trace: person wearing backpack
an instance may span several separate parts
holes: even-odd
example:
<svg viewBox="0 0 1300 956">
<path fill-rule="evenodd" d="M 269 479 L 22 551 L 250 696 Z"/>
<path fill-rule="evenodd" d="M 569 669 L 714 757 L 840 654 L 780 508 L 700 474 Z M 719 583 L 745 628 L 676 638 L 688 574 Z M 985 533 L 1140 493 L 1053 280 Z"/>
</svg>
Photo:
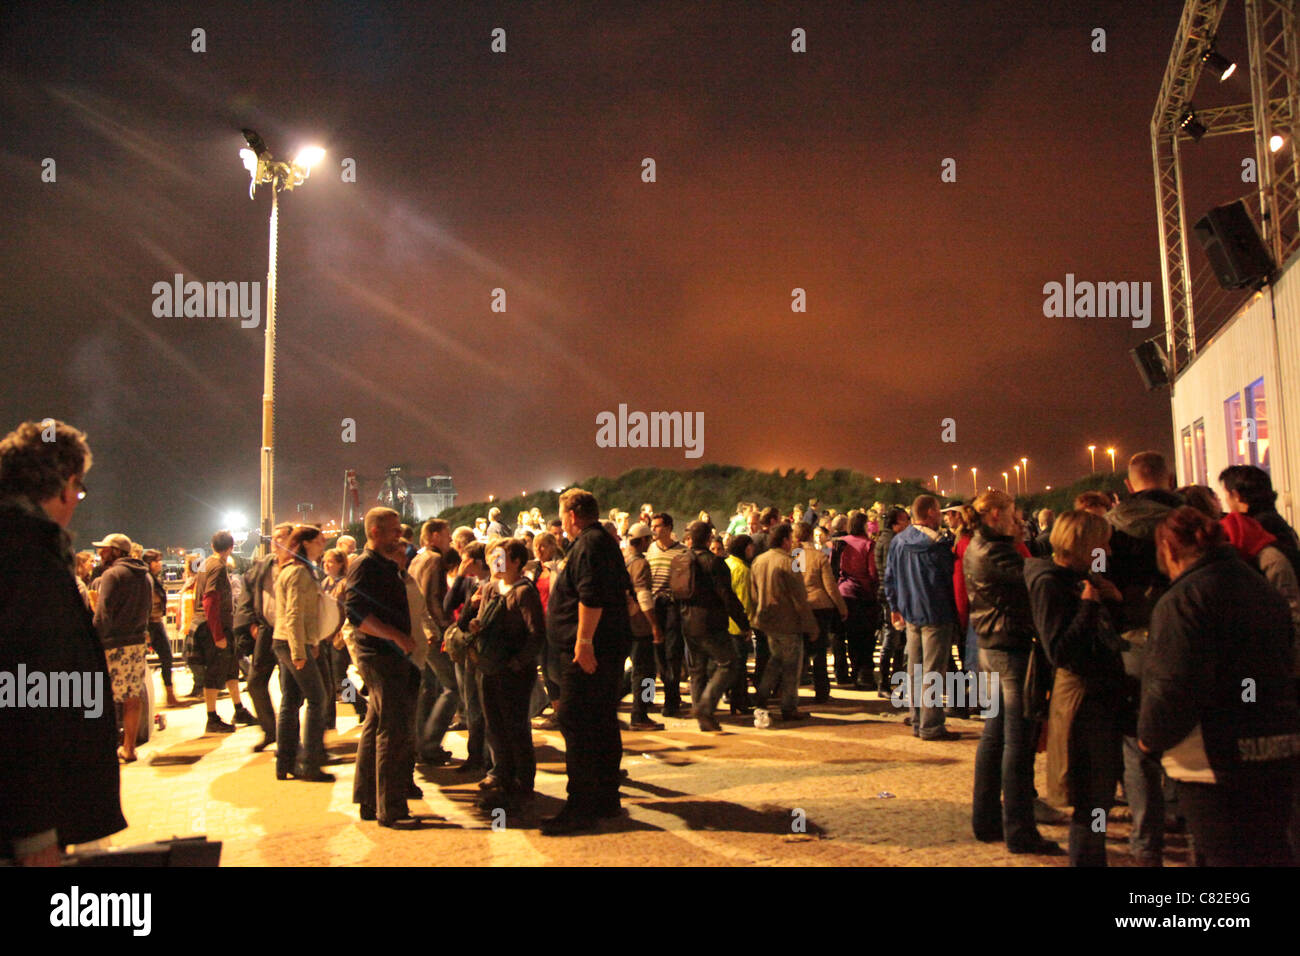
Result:
<svg viewBox="0 0 1300 956">
<path fill-rule="evenodd" d="M 731 573 L 722 559 L 707 549 L 714 531 L 710 524 L 698 520 L 687 527 L 687 538 L 691 547 L 674 553 L 670 573 L 670 588 L 681 609 L 683 635 L 687 645 L 690 686 L 694 714 L 702 731 L 716 733 L 723 731 L 714 714 L 719 697 L 733 684 L 737 658 L 728 630 L 728 618 L 744 631 L 749 631 L 749 622 L 745 610 L 731 588 Z"/>
<path fill-rule="evenodd" d="M 480 657 L 477 675 L 487 738 L 493 754 L 494 768 L 479 786 L 486 791 L 479 808 L 490 811 L 498 807 L 517 809 L 533 797 L 536 766 L 528 707 L 537 675 L 537 660 L 545 638 L 545 619 L 540 597 L 533 582 L 522 573 L 530 554 L 524 541 L 512 538 L 493 551 L 493 562 L 499 554 L 501 570 L 482 586 L 478 615 L 468 624 L 478 654 L 480 646 L 488 656 Z M 490 628 L 484 622 L 494 621 Z"/>
</svg>

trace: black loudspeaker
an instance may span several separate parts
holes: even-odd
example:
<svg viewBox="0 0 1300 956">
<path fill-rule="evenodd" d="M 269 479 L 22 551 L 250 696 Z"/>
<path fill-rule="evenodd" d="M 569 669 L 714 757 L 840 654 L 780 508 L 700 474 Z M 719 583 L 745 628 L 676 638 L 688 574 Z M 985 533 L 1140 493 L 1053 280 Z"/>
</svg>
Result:
<svg viewBox="0 0 1300 956">
<path fill-rule="evenodd" d="M 1130 354 L 1148 391 L 1169 384 L 1168 365 L 1164 350 L 1158 338 L 1151 338 L 1130 350 Z"/>
<path fill-rule="evenodd" d="M 1276 267 L 1269 252 L 1264 246 L 1243 201 L 1238 201 L 1211 209 L 1194 227 L 1194 231 L 1202 245 L 1221 285 L 1226 289 L 1239 289 L 1261 285 L 1271 277 Z"/>
</svg>

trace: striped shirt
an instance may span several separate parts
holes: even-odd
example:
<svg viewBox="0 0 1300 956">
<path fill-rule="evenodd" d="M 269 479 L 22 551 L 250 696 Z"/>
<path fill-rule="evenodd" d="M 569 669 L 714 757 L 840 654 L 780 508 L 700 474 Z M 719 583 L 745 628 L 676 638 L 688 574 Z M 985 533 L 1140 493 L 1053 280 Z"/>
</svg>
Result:
<svg viewBox="0 0 1300 956">
<path fill-rule="evenodd" d="M 650 546 L 645 556 L 650 565 L 652 580 L 652 590 L 655 595 L 669 594 L 669 585 L 672 559 L 676 553 L 684 550 L 684 546 L 679 542 L 674 542 L 666 549 L 662 548 L 656 540 Z"/>
</svg>

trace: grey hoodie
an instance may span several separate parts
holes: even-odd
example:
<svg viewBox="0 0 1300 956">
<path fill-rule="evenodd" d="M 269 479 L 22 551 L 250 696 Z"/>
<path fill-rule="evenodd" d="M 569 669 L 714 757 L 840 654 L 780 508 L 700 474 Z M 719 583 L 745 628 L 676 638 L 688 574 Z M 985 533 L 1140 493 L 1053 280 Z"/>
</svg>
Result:
<svg viewBox="0 0 1300 956">
<path fill-rule="evenodd" d="M 100 577 L 98 583 L 98 599 L 94 616 L 94 626 L 105 648 L 109 649 L 146 643 L 148 622 L 153 600 L 153 585 L 146 566 L 138 559 L 128 557 L 116 560 Z"/>
</svg>

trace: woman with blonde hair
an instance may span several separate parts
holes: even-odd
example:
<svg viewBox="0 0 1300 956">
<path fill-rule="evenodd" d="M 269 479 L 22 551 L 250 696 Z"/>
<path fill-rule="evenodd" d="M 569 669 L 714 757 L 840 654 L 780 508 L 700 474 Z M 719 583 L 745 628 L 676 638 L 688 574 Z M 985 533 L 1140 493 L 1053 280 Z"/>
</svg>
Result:
<svg viewBox="0 0 1300 956">
<path fill-rule="evenodd" d="M 1094 573 L 1104 567 L 1112 530 L 1106 519 L 1086 510 L 1070 510 L 1058 516 L 1050 534 L 1051 557 L 1029 559 L 1024 571 L 1037 632 L 1055 672 L 1048 722 L 1048 794 L 1050 802 L 1073 807 L 1069 833 L 1069 858 L 1072 866 L 1106 866 L 1105 828 L 1097 829 L 1096 812 L 1109 813 L 1123 768 L 1122 736 L 1135 733 L 1136 688 L 1126 679 L 1121 653 L 1123 644 L 1106 603 L 1121 604 L 1119 589 Z"/>
</svg>

